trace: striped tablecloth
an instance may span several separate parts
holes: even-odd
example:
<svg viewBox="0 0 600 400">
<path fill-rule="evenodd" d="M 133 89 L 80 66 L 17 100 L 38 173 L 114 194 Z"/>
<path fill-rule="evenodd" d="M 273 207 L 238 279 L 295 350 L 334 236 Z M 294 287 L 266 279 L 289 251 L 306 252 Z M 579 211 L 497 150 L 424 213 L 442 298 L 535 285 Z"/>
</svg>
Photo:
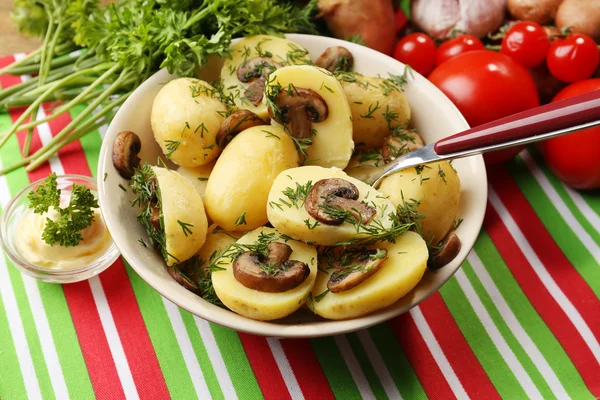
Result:
<svg viewBox="0 0 600 400">
<path fill-rule="evenodd" d="M 483 231 L 463 267 L 441 290 L 410 312 L 375 327 L 342 336 L 308 340 L 275 340 L 239 333 L 202 320 L 182 310 L 155 292 L 122 260 L 97 277 L 84 282 L 60 286 L 38 282 L 22 274 L 4 257 L 0 257 L 0 398 L 99 399 L 141 398 L 312 399 L 366 399 L 528 398 L 591 399 L 600 394 L 600 193 L 577 193 L 565 187 L 549 171 L 535 150 L 529 149 L 506 166 L 496 167 L 490 174 L 490 196 Z M 29 182 L 46 176 L 49 172 L 94 175 L 104 131 L 100 130 L 63 149 L 49 164 L 29 174 L 22 169 L 0 178 L 0 207 Z M 45 143 L 76 115 L 72 114 L 39 126 L 33 138 L 33 148 Z M 6 166 L 18 160 L 24 137 L 12 138 L 0 152 L 0 164 Z M 0 132 L 5 131 L 20 112 L 0 113 Z M 5 88 L 28 77 L 1 76 L 0 83 Z M 13 58 L 0 59 L 1 67 Z"/>
</svg>

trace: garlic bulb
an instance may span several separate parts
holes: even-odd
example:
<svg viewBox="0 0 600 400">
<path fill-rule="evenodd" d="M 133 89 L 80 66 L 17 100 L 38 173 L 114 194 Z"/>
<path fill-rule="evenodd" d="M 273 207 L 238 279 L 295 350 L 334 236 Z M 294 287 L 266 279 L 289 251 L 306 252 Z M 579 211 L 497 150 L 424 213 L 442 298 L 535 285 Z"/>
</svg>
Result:
<svg viewBox="0 0 600 400">
<path fill-rule="evenodd" d="M 444 39 L 449 37 L 453 31 L 461 31 L 478 37 L 482 37 L 494 31 L 501 26 L 504 20 L 506 4 L 506 0 L 413 0 L 411 10 L 413 22 L 421 29 L 435 39 Z"/>
</svg>

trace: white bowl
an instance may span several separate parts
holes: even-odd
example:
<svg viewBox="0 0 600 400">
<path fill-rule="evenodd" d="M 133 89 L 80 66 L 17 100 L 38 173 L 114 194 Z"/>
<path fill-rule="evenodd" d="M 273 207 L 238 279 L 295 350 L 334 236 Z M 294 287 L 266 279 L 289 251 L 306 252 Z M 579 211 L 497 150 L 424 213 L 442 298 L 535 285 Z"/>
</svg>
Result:
<svg viewBox="0 0 600 400">
<path fill-rule="evenodd" d="M 137 210 L 130 206 L 131 191 L 124 192 L 118 186 L 125 183 L 113 166 L 111 157 L 112 143 L 118 132 L 128 129 L 138 134 L 142 142 L 141 158 L 155 165 L 160 149 L 154 139 L 150 124 L 150 113 L 154 98 L 165 83 L 175 77 L 163 69 L 155 74 L 142 84 L 121 107 L 113 120 L 103 141 L 98 168 L 98 183 L 99 201 L 104 218 L 114 241 L 122 254 L 138 274 L 150 285 L 165 297 L 193 314 L 220 325 L 244 332 L 273 337 L 316 337 L 334 335 L 365 328 L 390 319 L 414 307 L 441 287 L 458 269 L 473 246 L 481 227 L 486 206 L 487 184 L 485 167 L 481 156 L 458 160 L 453 163 L 461 179 L 461 203 L 458 217 L 464 220 L 457 231 L 462 243 L 460 254 L 449 264 L 438 270 L 428 270 L 414 290 L 393 305 L 374 313 L 358 318 L 340 321 L 324 320 L 303 309 L 284 319 L 270 322 L 255 321 L 209 303 L 181 286 L 171 278 L 159 253 L 140 244 L 137 239 L 146 237 L 146 233 L 136 219 Z M 446 96 L 425 78 L 415 73 L 414 78 L 404 88 L 412 110 L 413 124 L 426 143 L 430 143 L 468 128 L 468 124 L 457 109 Z M 291 34 L 286 37 L 308 49 L 314 61 L 327 47 L 339 45 L 348 48 L 354 56 L 356 72 L 371 76 L 403 73 L 404 65 L 396 60 L 363 46 L 331 38 L 296 34 Z M 204 79 L 214 79 L 218 70 L 208 65 L 200 73 Z"/>
</svg>

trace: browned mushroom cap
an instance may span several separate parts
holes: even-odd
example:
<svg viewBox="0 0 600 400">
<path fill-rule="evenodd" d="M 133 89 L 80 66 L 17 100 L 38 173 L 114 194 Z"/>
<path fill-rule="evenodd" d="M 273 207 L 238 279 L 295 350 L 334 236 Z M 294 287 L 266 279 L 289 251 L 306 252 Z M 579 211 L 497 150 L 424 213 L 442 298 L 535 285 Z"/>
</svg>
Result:
<svg viewBox="0 0 600 400">
<path fill-rule="evenodd" d="M 347 266 L 339 266 L 331 275 L 328 281 L 327 286 L 331 292 L 336 293 L 352 289 L 365 280 L 377 272 L 383 265 L 388 256 L 387 249 L 375 249 L 367 251 L 359 256 L 352 258 Z"/>
<path fill-rule="evenodd" d="M 138 155 L 141 149 L 141 142 L 138 136 L 134 133 L 130 131 L 122 131 L 114 139 L 112 151 L 112 158 L 114 166 L 122 177 L 129 180 L 134 174 L 134 169 L 139 167 L 140 159 Z"/>
<path fill-rule="evenodd" d="M 262 77 L 266 78 L 271 73 L 275 70 L 282 67 L 282 65 L 267 57 L 255 57 L 250 59 L 249 59 L 238 66 L 237 71 L 238 80 L 245 83 L 250 81 L 255 78 Z"/>
<path fill-rule="evenodd" d="M 359 189 L 353 184 L 345 180 L 338 178 L 330 178 L 317 181 L 306 198 L 305 204 L 305 208 L 308 213 L 319 222 L 329 225 L 341 225 L 345 220 L 344 216 L 334 215 L 334 209 L 341 210 L 349 212 L 356 221 L 360 221 L 363 224 L 367 224 L 372 220 L 376 213 L 376 209 L 364 203 L 357 200 L 359 196 Z"/>
<path fill-rule="evenodd" d="M 310 274 L 310 270 L 307 264 L 296 260 L 289 260 L 292 250 L 288 245 L 281 243 L 270 243 L 268 247 L 268 254 L 266 257 L 255 252 L 247 251 L 241 254 L 233 263 L 233 271 L 235 279 L 246 287 L 259 291 L 273 293 L 284 292 L 292 289 L 300 285 Z"/>
<path fill-rule="evenodd" d="M 443 240 L 438 244 L 439 250 L 435 251 L 431 256 L 428 264 L 430 268 L 437 269 L 443 267 L 449 263 L 457 256 L 460 251 L 461 247 L 461 243 L 459 238 L 456 234 L 452 232 Z"/>
<path fill-rule="evenodd" d="M 398 135 L 389 135 L 384 138 L 384 144 L 382 148 L 382 156 L 387 159 L 390 158 L 395 158 L 401 155 L 418 149 L 424 146 L 423 139 L 416 132 L 412 132 L 407 130 Z"/>
<path fill-rule="evenodd" d="M 248 110 L 238 110 L 225 119 L 218 130 L 216 137 L 216 142 L 218 146 L 222 148 L 226 146 L 236 135 L 244 130 L 254 126 L 263 125 L 268 124 L 254 113 Z"/>
<path fill-rule="evenodd" d="M 259 77 L 250 83 L 248 87 L 244 93 L 244 98 L 248 100 L 252 105 L 257 106 L 261 103 L 264 96 L 264 88 L 266 81 L 266 77 Z"/>
<path fill-rule="evenodd" d="M 353 57 L 350 51 L 343 47 L 339 46 L 334 46 L 326 49 L 318 58 L 315 62 L 316 65 L 333 73 L 337 71 L 341 71 L 348 72 L 352 70 L 353 64 Z"/>
<path fill-rule="evenodd" d="M 308 138 L 312 136 L 311 123 L 321 122 L 327 119 L 328 115 L 328 106 L 324 99 L 316 92 L 310 89 L 300 88 L 279 89 L 280 90 L 274 102 L 277 109 L 275 110 L 270 105 L 268 109 L 271 117 L 278 122 L 287 127 L 291 136 L 298 139 Z"/>
<path fill-rule="evenodd" d="M 180 269 L 178 265 L 174 264 L 167 267 L 167 270 L 171 277 L 178 283 L 190 291 L 200 295 L 201 293 L 200 287 L 186 274 Z"/>
</svg>

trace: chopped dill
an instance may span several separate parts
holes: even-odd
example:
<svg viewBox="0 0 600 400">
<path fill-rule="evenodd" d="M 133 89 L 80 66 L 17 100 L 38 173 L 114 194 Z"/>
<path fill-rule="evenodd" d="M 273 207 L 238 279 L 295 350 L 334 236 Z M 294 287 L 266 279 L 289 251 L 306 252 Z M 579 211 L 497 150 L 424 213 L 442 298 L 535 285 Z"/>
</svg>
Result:
<svg viewBox="0 0 600 400">
<path fill-rule="evenodd" d="M 192 230 L 188 228 L 195 226 L 192 224 L 191 224 L 178 220 L 177 221 L 178 223 L 181 227 L 185 236 L 186 236 L 187 238 L 188 234 L 193 234 Z"/>
<path fill-rule="evenodd" d="M 247 224 L 245 217 L 246 217 L 246 211 L 244 211 L 238 218 L 235 223 L 236 226 L 245 225 Z"/>
</svg>

